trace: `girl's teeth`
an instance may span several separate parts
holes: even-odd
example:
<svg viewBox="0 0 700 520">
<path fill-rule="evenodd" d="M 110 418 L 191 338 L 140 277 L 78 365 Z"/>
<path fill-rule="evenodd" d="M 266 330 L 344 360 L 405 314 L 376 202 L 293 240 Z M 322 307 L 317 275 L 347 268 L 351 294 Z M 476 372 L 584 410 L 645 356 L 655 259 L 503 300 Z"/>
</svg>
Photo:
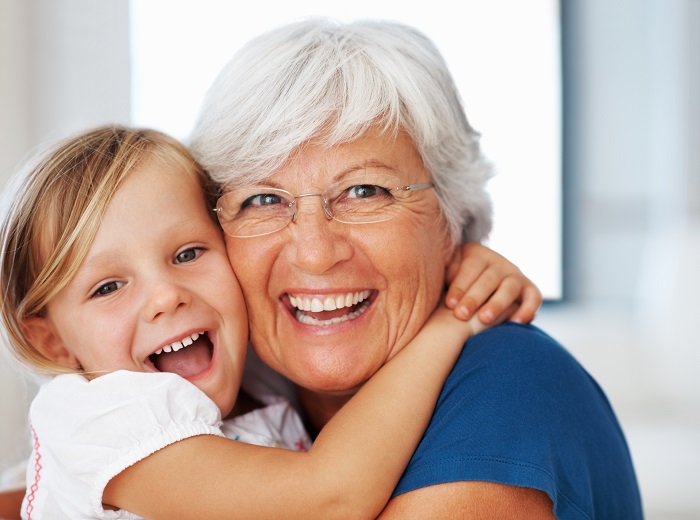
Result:
<svg viewBox="0 0 700 520">
<path fill-rule="evenodd" d="M 154 352 L 157 356 L 164 352 L 176 352 L 184 348 L 193 344 L 203 333 L 199 333 L 195 332 L 189 336 L 184 338 L 180 341 L 174 342 Z"/>
</svg>

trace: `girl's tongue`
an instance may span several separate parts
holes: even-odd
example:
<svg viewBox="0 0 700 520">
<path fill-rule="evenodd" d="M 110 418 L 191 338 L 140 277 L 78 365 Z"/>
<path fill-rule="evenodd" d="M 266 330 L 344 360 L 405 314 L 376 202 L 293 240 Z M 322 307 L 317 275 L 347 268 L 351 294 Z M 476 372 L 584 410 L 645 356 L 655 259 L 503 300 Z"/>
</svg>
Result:
<svg viewBox="0 0 700 520">
<path fill-rule="evenodd" d="M 192 377 L 202 372 L 208 368 L 212 358 L 212 346 L 205 334 L 199 338 L 191 345 L 181 349 L 176 352 L 164 352 L 160 354 L 151 356 L 151 359 L 158 371 L 174 373 L 184 378 Z"/>
</svg>

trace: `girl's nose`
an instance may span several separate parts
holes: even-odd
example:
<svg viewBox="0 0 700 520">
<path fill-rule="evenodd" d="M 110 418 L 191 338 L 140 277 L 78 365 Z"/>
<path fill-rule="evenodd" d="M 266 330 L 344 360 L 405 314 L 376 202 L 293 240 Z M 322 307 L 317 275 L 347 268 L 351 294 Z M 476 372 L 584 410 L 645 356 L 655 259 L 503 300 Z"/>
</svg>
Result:
<svg viewBox="0 0 700 520">
<path fill-rule="evenodd" d="M 191 296 L 190 292 L 175 281 L 167 278 L 160 278 L 150 289 L 145 307 L 145 314 L 144 318 L 149 321 L 155 320 L 162 315 L 172 314 L 180 308 L 188 305 L 191 301 Z"/>
</svg>

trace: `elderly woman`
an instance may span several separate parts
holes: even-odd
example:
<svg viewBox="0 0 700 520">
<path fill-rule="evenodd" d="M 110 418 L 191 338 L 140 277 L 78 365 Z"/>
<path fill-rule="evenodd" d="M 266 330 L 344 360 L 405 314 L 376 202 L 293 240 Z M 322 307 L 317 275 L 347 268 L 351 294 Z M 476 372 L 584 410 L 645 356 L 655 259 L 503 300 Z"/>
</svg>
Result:
<svg viewBox="0 0 700 520">
<path fill-rule="evenodd" d="M 195 154 L 223 189 L 216 211 L 227 237 L 229 255 L 244 292 L 250 314 L 251 340 L 259 359 L 290 382 L 310 430 L 318 431 L 365 381 L 414 337 L 438 302 L 444 285 L 445 269 L 459 243 L 484 239 L 491 228 L 490 205 L 484 186 L 491 172 L 480 151 L 477 133 L 469 126 L 446 64 L 430 41 L 416 30 L 392 23 L 359 22 L 346 25 L 324 20 L 310 20 L 279 28 L 252 41 L 226 66 L 210 90 L 191 141 Z M 641 504 L 632 464 L 622 431 L 602 391 L 577 362 L 548 336 L 534 327 L 508 323 L 473 338 L 446 383 L 427 432 L 384 513 L 385 518 L 452 518 L 470 515 L 480 518 L 642 518 Z"/>
</svg>

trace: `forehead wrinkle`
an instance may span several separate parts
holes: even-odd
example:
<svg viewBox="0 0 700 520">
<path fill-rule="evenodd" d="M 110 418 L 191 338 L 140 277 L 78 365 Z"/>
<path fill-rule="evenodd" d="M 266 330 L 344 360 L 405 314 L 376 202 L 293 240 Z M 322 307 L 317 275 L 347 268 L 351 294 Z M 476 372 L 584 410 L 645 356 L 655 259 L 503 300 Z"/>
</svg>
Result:
<svg viewBox="0 0 700 520">
<path fill-rule="evenodd" d="M 325 184 L 331 184 L 347 178 L 351 178 L 361 171 L 369 168 L 384 169 L 395 175 L 401 173 L 401 170 L 396 167 L 376 159 L 368 159 L 348 165 L 338 171 L 331 176 Z M 285 184 L 274 178 L 280 175 L 284 176 L 284 173 L 278 171 L 257 185 L 287 191 Z M 308 170 L 297 170 L 296 175 L 293 175 L 298 184 L 304 184 Z M 319 189 L 325 189 L 326 186 L 315 186 Z"/>
</svg>

